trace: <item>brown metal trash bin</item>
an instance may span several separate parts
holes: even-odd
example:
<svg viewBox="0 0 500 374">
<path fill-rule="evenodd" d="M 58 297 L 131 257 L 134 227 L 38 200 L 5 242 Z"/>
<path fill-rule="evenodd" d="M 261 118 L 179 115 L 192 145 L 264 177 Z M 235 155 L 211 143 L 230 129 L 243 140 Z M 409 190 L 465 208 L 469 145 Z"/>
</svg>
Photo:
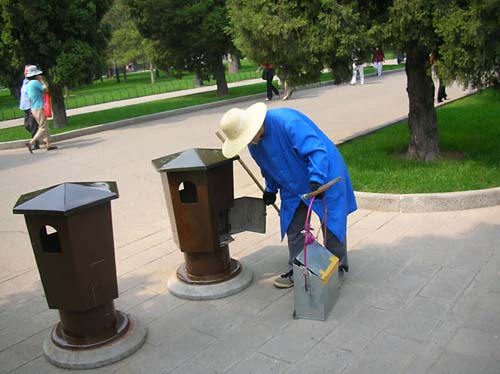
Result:
<svg viewBox="0 0 500 374">
<path fill-rule="evenodd" d="M 228 213 L 234 202 L 233 171 L 233 162 L 238 156 L 226 160 L 220 149 L 189 149 L 184 151 L 152 160 L 154 167 L 160 172 L 169 216 L 172 226 L 174 240 L 184 254 L 185 263 L 178 268 L 177 275 L 181 281 L 192 284 L 207 284 L 223 282 L 236 276 L 240 271 L 240 264 L 235 260 L 230 258 L 228 244 L 231 240 Z"/>
<path fill-rule="evenodd" d="M 118 190 L 115 182 L 81 182 L 77 183 L 65 183 L 22 195 L 16 203 L 13 212 L 17 214 L 24 214 L 33 249 L 49 308 L 59 310 L 60 320 L 52 332 L 52 341 L 61 348 L 74 349 L 94 348 L 109 342 L 121 336 L 127 331 L 129 323 L 127 315 L 115 310 L 113 301 L 118 295 L 110 200 L 118 198 Z"/>
</svg>

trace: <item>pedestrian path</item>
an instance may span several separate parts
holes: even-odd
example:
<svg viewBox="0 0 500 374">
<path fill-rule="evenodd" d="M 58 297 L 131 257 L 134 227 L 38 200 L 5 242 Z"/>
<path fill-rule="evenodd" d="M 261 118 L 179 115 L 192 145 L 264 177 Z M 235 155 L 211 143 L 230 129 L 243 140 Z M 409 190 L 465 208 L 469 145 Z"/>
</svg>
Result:
<svg viewBox="0 0 500 374">
<path fill-rule="evenodd" d="M 116 308 L 132 315 L 146 324 L 148 335 L 145 345 L 131 356 L 112 365 L 88 371 L 97 374 L 181 374 L 251 373 L 412 374 L 499 374 L 500 368 L 500 207 L 426 213 L 385 212 L 361 209 L 350 216 L 348 222 L 348 243 L 350 267 L 338 301 L 326 322 L 293 319 L 294 290 L 277 290 L 272 284 L 274 278 L 286 268 L 287 250 L 279 235 L 279 218 L 271 207 L 267 210 L 265 234 L 243 232 L 229 246 L 230 254 L 253 273 L 254 281 L 246 290 L 224 299 L 208 301 L 190 301 L 177 298 L 168 293 L 167 281 L 183 262 L 183 256 L 174 241 L 160 176 L 151 164 L 151 160 L 189 148 L 220 148 L 220 142 L 214 134 L 220 120 L 233 104 L 141 123 L 59 142 L 58 152 L 40 152 L 30 155 L 26 149 L 4 150 L 0 156 L 0 241 L 0 374 L 70 373 L 53 366 L 43 357 L 41 346 L 59 317 L 57 311 L 48 309 L 23 216 L 11 214 L 19 195 L 69 181 L 117 181 L 119 198 L 111 202 L 119 295 L 115 302 Z M 337 143 L 404 116 L 408 110 L 405 73 L 395 73 L 367 80 L 364 86 L 330 86 L 298 91 L 289 102 L 273 101 L 266 103 L 271 108 L 289 106 L 306 113 Z M 234 196 L 260 196 L 259 190 L 241 167 L 234 163 Z M 240 155 L 254 173 L 260 175 L 246 150 Z M 257 100 L 236 105 L 245 108 Z"/>
<path fill-rule="evenodd" d="M 127 99 L 100 104 L 71 109 L 67 109 L 67 116 L 69 117 L 75 115 L 82 114 L 110 109 L 143 103 L 153 101 L 163 100 L 165 99 L 185 96 L 197 93 L 216 91 L 216 85 L 212 85 L 210 86 L 203 86 L 195 88 L 165 93 L 139 97 L 130 99 Z M 256 79 L 252 79 L 236 82 L 228 83 L 228 88 L 250 85 L 258 83 L 262 83 L 262 79 L 258 78 Z M 18 126 L 23 124 L 23 119 L 21 118 L 4 121 L 0 121 L 0 129 Z M 388 60 L 386 64 L 396 64 L 396 60 Z M 275 80 L 280 79 L 276 76 Z"/>
</svg>

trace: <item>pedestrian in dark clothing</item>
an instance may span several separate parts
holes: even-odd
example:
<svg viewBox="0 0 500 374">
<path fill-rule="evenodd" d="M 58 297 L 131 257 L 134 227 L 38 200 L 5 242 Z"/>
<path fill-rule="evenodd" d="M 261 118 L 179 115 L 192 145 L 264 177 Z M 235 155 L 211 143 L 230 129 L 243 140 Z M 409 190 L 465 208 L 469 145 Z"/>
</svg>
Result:
<svg viewBox="0 0 500 374">
<path fill-rule="evenodd" d="M 441 78 L 438 78 L 438 88 L 437 99 L 438 103 L 441 103 L 442 101 L 447 99 L 446 88 L 446 87 L 443 83 Z"/>
<path fill-rule="evenodd" d="M 442 101 L 447 99 L 446 87 L 441 77 L 440 66 L 440 62 L 435 53 L 431 53 L 430 58 L 431 67 L 433 76 L 437 79 L 438 83 L 437 100 L 438 103 L 441 103 Z"/>
<path fill-rule="evenodd" d="M 263 69 L 262 78 L 262 79 L 266 81 L 266 88 L 267 96 L 266 100 L 272 100 L 273 94 L 273 92 L 280 98 L 279 90 L 273 85 L 273 81 L 275 74 L 275 72 L 274 65 L 270 64 L 261 64 L 261 68 Z"/>
</svg>

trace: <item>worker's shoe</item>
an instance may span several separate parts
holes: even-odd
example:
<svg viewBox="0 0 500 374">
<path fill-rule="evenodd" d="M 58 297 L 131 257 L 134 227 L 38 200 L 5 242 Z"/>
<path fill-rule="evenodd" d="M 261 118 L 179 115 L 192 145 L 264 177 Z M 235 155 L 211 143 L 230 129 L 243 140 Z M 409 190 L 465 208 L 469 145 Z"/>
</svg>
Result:
<svg viewBox="0 0 500 374">
<path fill-rule="evenodd" d="M 290 271 L 286 273 L 279 276 L 274 282 L 274 286 L 281 289 L 289 288 L 293 287 L 294 284 L 293 279 L 293 270 L 290 270 Z"/>
</svg>

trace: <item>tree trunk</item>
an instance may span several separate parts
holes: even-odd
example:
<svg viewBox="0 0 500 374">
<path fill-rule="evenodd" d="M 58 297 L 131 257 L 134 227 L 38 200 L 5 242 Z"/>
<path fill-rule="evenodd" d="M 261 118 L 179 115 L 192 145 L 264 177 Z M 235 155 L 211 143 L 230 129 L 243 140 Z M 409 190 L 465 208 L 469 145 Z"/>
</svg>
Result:
<svg viewBox="0 0 500 374">
<path fill-rule="evenodd" d="M 215 62 L 214 67 L 214 74 L 217 85 L 217 95 L 222 97 L 223 96 L 227 96 L 229 93 L 228 87 L 225 75 L 224 66 L 222 62 L 222 59 L 219 59 Z"/>
<path fill-rule="evenodd" d="M 290 99 L 294 91 L 293 87 L 290 84 L 288 80 L 283 80 L 283 96 L 282 100 L 285 101 Z"/>
<path fill-rule="evenodd" d="M 115 62 L 114 65 L 114 72 L 116 80 L 116 83 L 120 83 L 120 79 L 119 68 L 116 64 Z"/>
<path fill-rule="evenodd" d="M 128 83 L 127 72 L 127 68 L 126 64 L 123 68 L 123 74 L 124 82 L 127 83 Z"/>
<path fill-rule="evenodd" d="M 52 108 L 53 120 L 53 124 L 54 128 L 61 128 L 66 126 L 68 121 L 66 111 L 64 99 L 63 94 L 63 90 L 62 86 L 58 85 L 50 85 L 50 92 Z"/>
<path fill-rule="evenodd" d="M 294 91 L 294 87 L 291 84 L 289 79 L 289 75 L 286 68 L 281 67 L 279 71 L 279 76 L 283 89 L 283 96 L 282 100 L 286 101 L 286 100 L 290 99 Z"/>
<path fill-rule="evenodd" d="M 20 90 L 21 86 L 17 84 L 9 86 L 9 90 L 12 96 L 16 98 L 18 101 L 20 98 Z"/>
<path fill-rule="evenodd" d="M 203 80 L 200 73 L 198 72 L 197 71 L 195 75 L 194 86 L 196 88 L 198 88 L 203 86 Z"/>
<path fill-rule="evenodd" d="M 434 105 L 434 84 L 430 73 L 429 62 L 429 53 L 424 49 L 415 48 L 407 52 L 406 70 L 407 78 L 407 89 L 409 101 L 409 113 L 408 117 L 409 135 L 409 143 L 407 155 L 408 159 L 416 159 L 420 160 L 431 161 L 439 156 L 439 141 L 437 117 Z"/>
<path fill-rule="evenodd" d="M 236 54 L 229 54 L 227 55 L 228 67 L 228 73 L 230 74 L 234 74 L 239 73 L 240 63 L 240 59 L 238 55 Z"/>
<path fill-rule="evenodd" d="M 149 64 L 150 72 L 150 76 L 151 84 L 154 84 L 155 82 L 154 66 L 153 63 L 151 63 Z"/>
</svg>

